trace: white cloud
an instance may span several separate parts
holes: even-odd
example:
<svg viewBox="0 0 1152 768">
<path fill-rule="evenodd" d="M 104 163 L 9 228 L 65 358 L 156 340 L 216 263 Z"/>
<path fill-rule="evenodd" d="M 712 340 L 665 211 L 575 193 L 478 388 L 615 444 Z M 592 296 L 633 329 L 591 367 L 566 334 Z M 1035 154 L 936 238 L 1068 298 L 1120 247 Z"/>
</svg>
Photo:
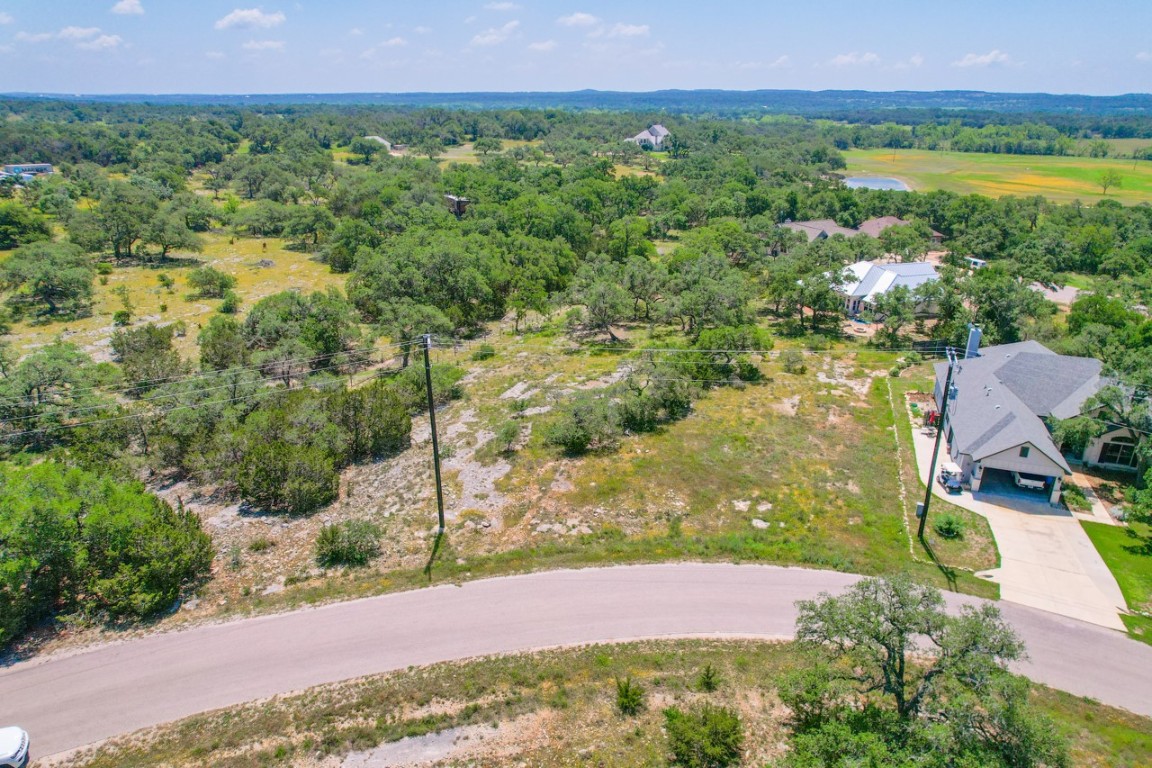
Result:
<svg viewBox="0 0 1152 768">
<path fill-rule="evenodd" d="M 870 66 L 880 63 L 880 57 L 876 54 L 872 52 L 859 53 L 854 51 L 846 54 L 840 54 L 834 57 L 828 63 L 833 66 L 839 67 L 862 66 Z"/>
<path fill-rule="evenodd" d="M 967 53 L 962 59 L 953 62 L 952 66 L 964 68 L 975 67 L 985 67 L 995 65 L 1003 65 L 1011 63 L 1011 58 L 1008 54 L 996 49 L 984 54 Z"/>
<path fill-rule="evenodd" d="M 494 11 L 506 11 L 517 10 L 521 8 L 521 6 L 512 2 L 489 2 L 483 7 L 487 10 Z"/>
<path fill-rule="evenodd" d="M 226 54 L 220 51 L 208 51 L 203 55 L 207 58 L 211 60 L 223 60 L 227 58 Z"/>
<path fill-rule="evenodd" d="M 413 31 L 418 34 L 424 35 L 433 32 L 432 28 L 425 26 L 416 26 Z"/>
<path fill-rule="evenodd" d="M 222 30 L 235 27 L 244 28 L 269 28 L 277 26 L 285 22 L 286 17 L 282 12 L 266 13 L 261 9 L 236 9 L 215 22 L 215 29 Z"/>
<path fill-rule="evenodd" d="M 139 15 L 144 14 L 144 10 L 141 4 L 141 0 L 120 0 L 111 9 L 111 13 L 122 15 Z"/>
<path fill-rule="evenodd" d="M 1139 61 L 1152 61 L 1152 52 L 1143 51 L 1136 54 L 1135 58 Z"/>
<path fill-rule="evenodd" d="M 365 33 L 359 28 L 351 28 L 348 33 L 351 36 L 361 36 Z"/>
<path fill-rule="evenodd" d="M 922 55 L 918 53 L 911 56 L 908 63 L 915 68 L 922 66 L 925 60 Z"/>
<path fill-rule="evenodd" d="M 0 25 L 4 25 L 13 23 L 14 19 L 10 14 L 4 12 L 0 12 Z"/>
<path fill-rule="evenodd" d="M 561 17 L 557 19 L 557 23 L 564 26 L 577 27 L 587 27 L 596 25 L 600 22 L 599 18 L 591 14 L 583 12 L 576 12 L 570 15 Z"/>
<path fill-rule="evenodd" d="M 56 36 L 60 39 L 73 40 L 81 40 L 90 38 L 99 35 L 101 31 L 98 27 L 89 27 L 85 28 L 74 26 L 64 27 Z"/>
<path fill-rule="evenodd" d="M 607 32 L 608 37 L 637 37 L 648 36 L 650 29 L 648 25 L 637 25 L 618 23 Z"/>
<path fill-rule="evenodd" d="M 85 50 L 98 51 L 112 49 L 119 47 L 123 41 L 120 35 L 111 35 L 103 34 L 93 39 L 85 42 L 78 43 L 77 48 Z"/>
<path fill-rule="evenodd" d="M 789 55 L 781 55 L 767 66 L 770 69 L 780 69 L 791 68 L 792 61 Z"/>
<path fill-rule="evenodd" d="M 249 40 L 242 45 L 242 49 L 250 51 L 282 51 L 286 45 L 285 41 L 273 40 Z"/>
<path fill-rule="evenodd" d="M 405 46 L 409 43 L 405 38 L 397 36 L 381 43 L 381 46 L 386 47 L 398 47 Z"/>
<path fill-rule="evenodd" d="M 515 19 L 498 28 L 492 28 L 473 37 L 471 44 L 485 46 L 497 45 L 507 41 L 512 34 L 519 26 L 520 22 Z"/>
<path fill-rule="evenodd" d="M 555 49 L 558 45 L 556 41 L 552 40 L 546 40 L 548 41 L 534 42 L 528 45 L 528 49 L 537 52 L 549 52 Z"/>
<path fill-rule="evenodd" d="M 19 32 L 15 37 L 17 41 L 28 43 L 40 43 L 55 40 L 71 42 L 79 49 L 86 50 L 105 50 L 119 47 L 123 43 L 123 39 L 118 35 L 111 35 L 103 33 L 99 27 L 89 27 L 67 26 L 56 32 L 35 33 Z"/>
</svg>

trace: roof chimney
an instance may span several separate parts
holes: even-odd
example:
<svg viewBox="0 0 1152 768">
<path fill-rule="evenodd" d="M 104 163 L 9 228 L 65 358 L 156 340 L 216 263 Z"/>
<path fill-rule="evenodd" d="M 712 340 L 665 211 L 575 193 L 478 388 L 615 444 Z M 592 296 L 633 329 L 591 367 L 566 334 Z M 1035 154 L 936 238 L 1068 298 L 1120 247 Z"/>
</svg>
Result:
<svg viewBox="0 0 1152 768">
<path fill-rule="evenodd" d="M 965 359 L 967 359 L 979 357 L 979 350 L 982 337 L 982 332 L 979 327 L 974 324 L 969 324 L 969 333 L 965 353 Z"/>
</svg>

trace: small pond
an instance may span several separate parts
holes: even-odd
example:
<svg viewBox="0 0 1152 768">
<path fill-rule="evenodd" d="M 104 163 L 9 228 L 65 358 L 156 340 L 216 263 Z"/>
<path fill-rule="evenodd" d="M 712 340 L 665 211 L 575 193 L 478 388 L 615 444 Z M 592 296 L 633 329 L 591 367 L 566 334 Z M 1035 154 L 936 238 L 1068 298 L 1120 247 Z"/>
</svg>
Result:
<svg viewBox="0 0 1152 768">
<path fill-rule="evenodd" d="M 878 177 L 849 177 L 844 180 L 847 187 L 852 188 L 863 188 L 879 190 L 911 191 L 910 187 L 904 182 L 896 178 Z"/>
</svg>

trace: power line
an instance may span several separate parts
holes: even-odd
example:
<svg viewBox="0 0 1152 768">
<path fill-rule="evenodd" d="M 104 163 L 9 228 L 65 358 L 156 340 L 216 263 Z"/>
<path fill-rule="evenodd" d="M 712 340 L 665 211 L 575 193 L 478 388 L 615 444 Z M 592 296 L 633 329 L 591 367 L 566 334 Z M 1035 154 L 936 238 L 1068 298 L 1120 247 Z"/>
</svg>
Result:
<svg viewBox="0 0 1152 768">
<path fill-rule="evenodd" d="M 194 374 L 176 374 L 151 380 L 143 380 L 132 385 L 114 388 L 106 388 L 99 385 L 64 390 L 71 396 L 92 392 L 113 395 L 125 394 L 139 390 L 150 384 L 195 381 L 199 379 L 211 379 L 221 371 L 206 371 Z M 223 370 L 234 371 L 259 371 L 272 365 L 295 364 L 311 364 L 342 355 L 371 355 L 374 350 L 354 351 L 341 351 L 308 358 L 300 358 L 234 367 Z M 27 399 L 17 398 L 0 398 L 0 406 L 23 407 L 28 405 Z M 385 349 L 395 347 L 407 347 L 417 343 L 416 341 L 383 345 Z M 346 363 L 338 363 L 334 368 Z"/>
<path fill-rule="evenodd" d="M 113 395 L 130 393 L 148 385 L 208 378 L 214 375 L 214 371 L 195 374 L 175 374 L 150 380 L 143 380 L 130 386 L 107 388 L 100 385 L 70 389 L 66 391 L 73 396 L 90 392 L 100 392 Z M 372 354 L 372 349 L 359 353 L 342 350 L 309 358 L 298 358 L 287 362 L 294 364 L 313 363 L 344 354 Z M 8 405 L 17 407 L 27 405 L 25 400 L 18 398 L 0 398 L 0 407 Z M 249 371 L 257 371 L 268 366 L 268 363 L 234 367 L 226 370 Z M 410 341 L 383 345 L 384 349 L 393 348 L 404 348 L 420 343 Z"/>
<path fill-rule="evenodd" d="M 0 435 L 0 439 L 10 439 L 37 433 L 45 433 L 55 430 L 72 429 L 99 424 L 106 424 L 122 421 L 167 415 L 176 411 L 189 410 L 243 401 L 265 396 L 284 390 L 264 386 L 250 394 L 226 399 L 175 406 L 148 413 L 137 413 L 70 424 L 57 424 Z M 379 378 L 389 372 L 380 371 L 374 377 Z M 316 371 L 327 370 L 338 367 L 338 365 Z"/>
<path fill-rule="evenodd" d="M 135 402 L 144 403 L 153 403 L 166 399 L 175 400 L 182 397 L 193 396 L 222 389 L 226 389 L 236 386 L 235 381 L 210 387 L 157 394 L 153 396 L 142 398 Z M 82 413 L 119 407 L 126 404 L 119 401 L 113 401 L 75 408 L 67 408 L 63 411 L 66 416 L 73 416 Z M 31 414 L 23 416 L 5 419 L 0 419 L 0 424 L 13 424 L 23 421 L 39 418 L 41 414 Z M 332 365 L 317 369 L 310 369 L 312 373 L 336 369 L 347 365 L 350 361 L 342 361 Z M 223 376 L 233 371 L 242 372 L 249 372 L 247 368 L 223 369 L 214 373 Z M 304 361 L 296 361 L 288 360 L 269 363 L 276 366 L 291 365 Z M 351 361 L 351 364 L 370 364 L 374 361 L 370 357 Z M 197 377 L 207 380 L 208 377 Z M 268 378 L 278 378 L 274 376 Z"/>
</svg>

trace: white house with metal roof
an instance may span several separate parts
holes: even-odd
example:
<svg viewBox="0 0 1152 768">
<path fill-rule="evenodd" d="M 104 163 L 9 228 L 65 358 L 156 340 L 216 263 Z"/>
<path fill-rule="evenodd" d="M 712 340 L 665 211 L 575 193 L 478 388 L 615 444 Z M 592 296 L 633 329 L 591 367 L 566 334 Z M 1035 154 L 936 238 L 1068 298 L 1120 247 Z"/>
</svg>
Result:
<svg viewBox="0 0 1152 768">
<path fill-rule="evenodd" d="M 980 349 L 978 356 L 956 362 L 953 374 L 953 387 L 944 425 L 949 456 L 961 469 L 962 481 L 968 483 L 975 494 L 999 472 L 998 481 L 1011 483 L 1011 472 L 1043 477 L 1051 504 L 1059 503 L 1063 478 L 1071 474 L 1069 463 L 1053 440 L 1045 419 L 1068 419 L 1082 414 L 1084 403 L 1108 383 L 1101 375 L 1102 364 L 1096 359 L 1058 355 L 1034 340 Z M 1134 446 L 1123 430 L 1113 430 L 1092 440 L 1082 454 L 1086 462 L 1103 464 L 1101 457 L 1131 462 L 1130 466 L 1108 462 L 1106 467 L 1122 469 L 1134 466 Z M 947 375 L 947 362 L 936 364 L 935 402 L 941 410 L 944 405 L 943 383 Z"/>
<path fill-rule="evenodd" d="M 854 315 L 874 305 L 877 297 L 898 286 L 906 287 L 912 291 L 924 284 L 937 280 L 939 276 L 934 265 L 921 262 L 894 264 L 877 264 L 867 261 L 861 261 L 847 267 L 844 273 L 846 279 L 841 285 L 838 291 L 844 299 L 844 308 L 849 314 Z"/>
<path fill-rule="evenodd" d="M 655 150 L 662 150 L 665 139 L 670 135 L 670 131 L 661 124 L 655 124 L 635 136 L 624 140 L 641 145 L 646 145 Z"/>
</svg>

